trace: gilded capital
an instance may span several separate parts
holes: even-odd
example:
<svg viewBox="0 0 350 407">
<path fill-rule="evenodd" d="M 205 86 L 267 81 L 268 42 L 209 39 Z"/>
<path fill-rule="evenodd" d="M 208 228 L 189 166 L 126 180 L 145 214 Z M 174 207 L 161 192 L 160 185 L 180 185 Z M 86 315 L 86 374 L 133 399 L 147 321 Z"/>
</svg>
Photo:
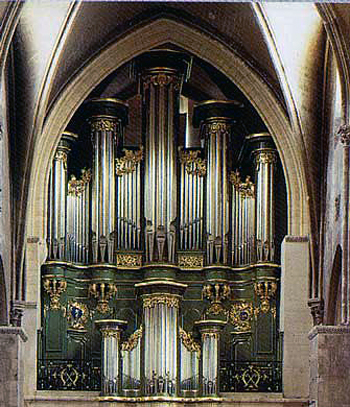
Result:
<svg viewBox="0 0 350 407">
<path fill-rule="evenodd" d="M 104 328 L 106 329 L 101 329 L 102 338 L 114 338 L 118 340 L 120 340 L 121 334 L 119 330 L 112 329 L 108 328 Z"/>
<path fill-rule="evenodd" d="M 223 135 L 229 136 L 231 129 L 232 125 L 228 119 L 223 121 L 221 120 L 214 120 L 210 122 L 205 123 L 204 128 L 204 135 L 209 138 L 213 136 L 225 136 Z"/>
<path fill-rule="evenodd" d="M 173 84 L 175 89 L 179 89 L 180 82 L 180 78 L 176 75 L 169 74 L 160 72 L 160 73 L 144 75 L 143 78 L 143 82 L 144 90 L 146 90 L 152 85 L 156 87 L 164 87 Z"/>
<path fill-rule="evenodd" d="M 67 156 L 68 158 L 67 151 L 64 150 L 58 147 L 58 148 L 54 156 L 54 160 L 58 161 L 62 161 L 66 166 L 67 160 Z"/>
<path fill-rule="evenodd" d="M 179 308 L 179 298 L 177 295 L 171 294 L 152 294 L 143 297 L 143 304 L 144 308 L 153 308 L 158 305 L 165 305 L 169 308 Z"/>
<path fill-rule="evenodd" d="M 350 146 L 350 125 L 344 124 L 340 126 L 337 131 L 336 138 L 339 138 L 340 142 L 345 146 L 347 147 Z"/>
<path fill-rule="evenodd" d="M 255 160 L 257 165 L 262 164 L 269 164 L 276 163 L 277 159 L 277 153 L 275 150 L 269 149 L 267 150 L 264 149 L 256 151 Z"/>
<path fill-rule="evenodd" d="M 94 134 L 94 132 L 103 131 L 107 131 L 115 133 L 117 132 L 117 119 L 109 118 L 105 118 L 97 117 L 99 118 L 94 118 L 90 120 L 92 134 Z"/>
</svg>

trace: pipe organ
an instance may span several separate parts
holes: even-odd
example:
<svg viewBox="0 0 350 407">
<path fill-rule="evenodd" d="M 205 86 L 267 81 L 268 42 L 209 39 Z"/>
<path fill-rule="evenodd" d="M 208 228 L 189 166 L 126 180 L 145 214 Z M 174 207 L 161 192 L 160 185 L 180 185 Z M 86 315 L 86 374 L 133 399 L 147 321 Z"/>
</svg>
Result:
<svg viewBox="0 0 350 407">
<path fill-rule="evenodd" d="M 80 136 L 67 131 L 63 133 L 52 162 L 49 187 L 48 258 L 42 269 L 43 289 L 43 329 L 40 334 L 39 388 L 74 389 L 79 381 L 98 373 L 102 379 L 101 396 L 130 401 L 145 397 L 157 400 L 202 397 L 216 400 L 223 391 L 279 391 L 280 382 L 274 369 L 281 356 L 281 339 L 278 332 L 279 266 L 275 251 L 275 210 L 278 188 L 274 173 L 280 164 L 272 139 L 268 133 L 240 134 L 245 108 L 242 103 L 226 100 L 210 100 L 198 103 L 187 117 L 191 117 L 201 142 L 201 147 L 188 147 L 187 134 L 180 134 L 179 99 L 190 77 L 191 57 L 185 53 L 161 49 L 148 52 L 136 58 L 134 65 L 142 100 L 142 144 L 125 145 L 124 134 L 131 115 L 127 102 L 112 98 L 93 98 L 83 103 L 84 123 Z M 80 179 L 70 168 L 71 160 L 79 163 L 79 150 L 74 146 L 78 139 L 84 139 L 91 155 L 89 165 L 81 167 Z M 48 384 L 40 375 L 42 365 L 46 375 L 55 365 L 66 366 L 69 378 L 60 384 Z M 96 389 L 96 382 L 83 382 L 78 389 Z M 257 377 L 271 378 L 264 388 Z M 52 377 L 66 377 L 64 372 L 59 374 L 56 366 Z M 71 372 L 72 360 L 82 362 Z M 250 362 L 241 376 L 236 372 Z"/>
</svg>

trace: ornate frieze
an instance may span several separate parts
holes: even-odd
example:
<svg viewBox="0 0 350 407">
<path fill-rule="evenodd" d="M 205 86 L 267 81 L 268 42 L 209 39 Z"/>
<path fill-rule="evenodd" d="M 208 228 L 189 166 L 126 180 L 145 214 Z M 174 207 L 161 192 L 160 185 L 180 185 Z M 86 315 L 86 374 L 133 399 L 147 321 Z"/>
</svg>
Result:
<svg viewBox="0 0 350 407">
<path fill-rule="evenodd" d="M 179 77 L 175 75 L 168 74 L 160 72 L 160 73 L 148 75 L 143 76 L 143 82 L 144 90 L 146 90 L 152 85 L 156 87 L 164 87 L 173 84 L 174 88 L 175 89 L 179 89 L 179 88 L 181 81 Z"/>
<path fill-rule="evenodd" d="M 112 328 L 104 328 L 102 329 L 101 330 L 102 338 L 114 338 L 118 340 L 119 341 L 121 336 L 121 332 Z"/>
<path fill-rule="evenodd" d="M 63 292 L 66 291 L 67 286 L 67 282 L 64 280 L 59 280 L 55 278 L 44 278 L 43 283 L 44 290 L 49 294 L 50 298 L 50 309 L 53 310 L 61 310 L 62 307 L 60 301 L 60 297 Z"/>
<path fill-rule="evenodd" d="M 179 298 L 177 295 L 171 294 L 152 294 L 148 295 L 143 296 L 143 302 L 144 308 L 152 308 L 156 306 L 157 305 L 163 304 L 170 308 L 179 308 Z"/>
<path fill-rule="evenodd" d="M 123 157 L 120 157 L 116 159 L 116 175 L 119 176 L 123 176 L 124 174 L 128 174 L 132 173 L 136 170 L 137 164 L 139 164 L 143 159 L 143 147 L 141 146 L 139 150 L 133 151 L 134 150 L 123 149 L 124 155 Z"/>
<path fill-rule="evenodd" d="M 79 196 L 85 191 L 88 185 L 91 180 L 91 170 L 82 169 L 81 172 L 81 179 L 77 179 L 74 175 L 72 175 L 70 180 L 68 183 L 68 195 L 72 195 Z"/>
<path fill-rule="evenodd" d="M 190 150 L 186 151 L 180 148 L 179 155 L 180 163 L 185 165 L 186 172 L 191 175 L 196 175 L 200 177 L 205 177 L 207 170 L 207 165 L 206 160 L 198 156 L 202 152 L 199 150 Z"/>
<path fill-rule="evenodd" d="M 258 166 L 261 164 L 267 164 L 276 163 L 277 161 L 276 151 L 274 150 L 262 149 L 264 150 L 258 150 L 257 149 L 255 158 L 257 166 Z"/>
<path fill-rule="evenodd" d="M 142 266 L 142 255 L 136 254 L 117 254 L 117 266 L 121 267 L 130 268 L 137 268 Z"/>
<path fill-rule="evenodd" d="M 204 266 L 204 262 L 203 255 L 201 254 L 179 254 L 178 257 L 178 264 L 180 268 L 189 269 L 196 269 L 201 268 Z"/>
<path fill-rule="evenodd" d="M 222 121 L 218 120 L 218 121 L 207 122 L 204 127 L 204 136 L 209 138 L 213 136 L 221 136 L 226 135 L 224 136 L 229 136 L 231 131 L 232 126 L 230 122 L 228 120 Z"/>
<path fill-rule="evenodd" d="M 127 341 L 123 342 L 121 347 L 122 351 L 128 351 L 130 352 L 138 346 L 139 342 L 142 337 L 143 333 L 143 331 L 142 324 L 139 329 L 138 329 L 132 334 L 130 336 Z"/>
</svg>

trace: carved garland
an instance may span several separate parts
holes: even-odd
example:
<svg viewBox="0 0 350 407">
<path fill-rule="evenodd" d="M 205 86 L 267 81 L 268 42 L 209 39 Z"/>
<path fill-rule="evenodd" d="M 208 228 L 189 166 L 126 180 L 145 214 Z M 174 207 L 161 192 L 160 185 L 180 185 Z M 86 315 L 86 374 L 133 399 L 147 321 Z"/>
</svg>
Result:
<svg viewBox="0 0 350 407">
<path fill-rule="evenodd" d="M 117 121 L 116 119 L 112 119 L 102 118 L 104 119 L 99 118 L 92 121 L 91 122 L 91 131 L 92 133 L 100 131 L 105 131 L 116 132 L 117 130 Z"/>
<path fill-rule="evenodd" d="M 140 339 L 141 339 L 143 334 L 143 329 L 141 325 L 140 328 L 137 330 L 132 334 L 130 336 L 127 341 L 123 342 L 122 346 L 121 347 L 122 351 L 129 351 L 129 352 L 136 348 L 138 344 Z"/>
<path fill-rule="evenodd" d="M 88 185 L 91 180 L 91 170 L 82 169 L 81 172 L 81 179 L 79 180 L 73 175 L 72 175 L 70 180 L 68 183 L 68 195 L 80 196 L 86 189 Z"/>
<path fill-rule="evenodd" d="M 179 332 L 180 338 L 182 343 L 188 351 L 193 352 L 198 352 L 198 358 L 200 358 L 201 348 L 200 344 L 196 342 L 191 334 L 184 331 L 180 326 Z"/>
<path fill-rule="evenodd" d="M 144 308 L 152 308 L 160 304 L 165 304 L 167 307 L 172 308 L 179 308 L 179 297 L 174 295 L 168 294 L 161 294 L 151 295 L 153 294 L 146 296 L 143 298 L 143 302 Z"/>
<path fill-rule="evenodd" d="M 202 152 L 199 150 L 195 150 L 185 151 L 181 149 L 180 151 L 179 149 L 179 155 L 180 163 L 185 165 L 186 172 L 190 175 L 196 175 L 200 177 L 204 177 L 206 174 L 207 169 L 206 164 L 206 160 L 199 157 L 197 156 Z"/>
<path fill-rule="evenodd" d="M 116 159 L 116 175 L 119 176 L 123 176 L 124 174 L 128 174 L 132 173 L 136 170 L 137 164 L 141 162 L 143 159 L 143 147 L 141 146 L 139 150 L 136 151 L 124 149 L 123 148 L 124 156 Z"/>
</svg>

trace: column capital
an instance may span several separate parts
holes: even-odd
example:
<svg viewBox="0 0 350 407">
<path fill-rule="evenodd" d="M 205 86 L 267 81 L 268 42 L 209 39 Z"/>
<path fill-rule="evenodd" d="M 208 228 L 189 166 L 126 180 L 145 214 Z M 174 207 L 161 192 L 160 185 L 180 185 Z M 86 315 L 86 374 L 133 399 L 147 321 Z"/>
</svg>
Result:
<svg viewBox="0 0 350 407">
<path fill-rule="evenodd" d="M 208 128 L 205 135 L 209 135 L 212 133 L 221 133 L 229 131 L 234 120 L 238 120 L 243 110 L 243 106 L 240 102 L 233 100 L 207 100 L 197 105 L 194 110 L 193 122 L 195 127 L 199 127 L 201 123 L 207 124 Z"/>
</svg>

